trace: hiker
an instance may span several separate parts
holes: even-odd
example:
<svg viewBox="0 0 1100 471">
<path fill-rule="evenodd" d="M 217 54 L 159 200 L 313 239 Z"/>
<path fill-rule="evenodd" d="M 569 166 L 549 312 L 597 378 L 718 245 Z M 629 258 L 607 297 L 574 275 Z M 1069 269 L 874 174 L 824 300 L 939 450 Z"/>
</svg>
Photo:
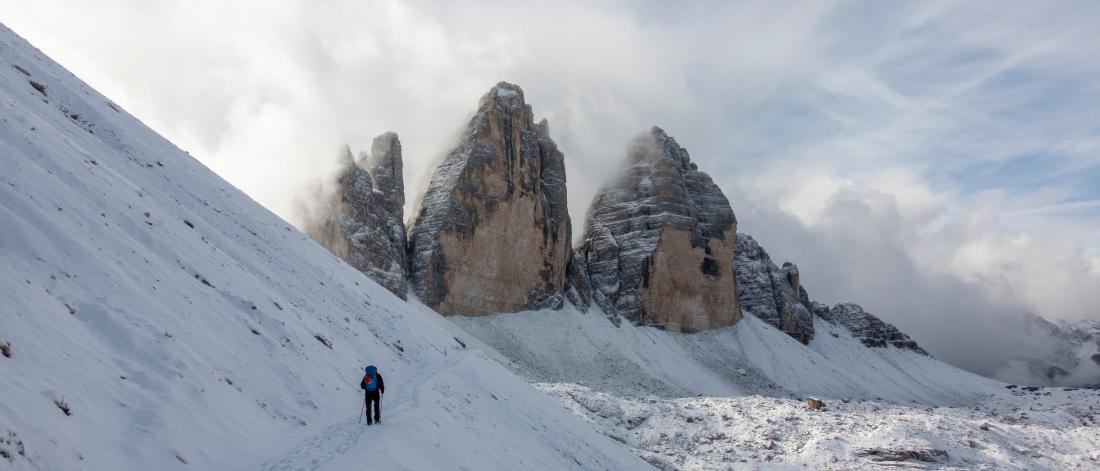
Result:
<svg viewBox="0 0 1100 471">
<path fill-rule="evenodd" d="M 382 376 L 377 372 L 377 368 L 372 365 L 365 368 L 365 375 L 361 383 L 361 389 L 365 390 L 365 412 L 367 419 L 367 424 L 371 425 L 375 422 L 381 423 L 380 408 L 380 403 L 381 397 L 384 393 L 384 384 Z M 374 406 L 373 421 L 371 414 L 371 407 L 372 401 Z"/>
</svg>

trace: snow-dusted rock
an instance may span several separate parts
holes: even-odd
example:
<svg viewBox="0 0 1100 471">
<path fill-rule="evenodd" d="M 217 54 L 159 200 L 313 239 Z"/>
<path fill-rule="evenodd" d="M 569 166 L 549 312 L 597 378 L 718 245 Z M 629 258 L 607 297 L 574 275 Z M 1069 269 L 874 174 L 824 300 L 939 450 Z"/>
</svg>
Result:
<svg viewBox="0 0 1100 471">
<path fill-rule="evenodd" d="M 362 152 L 358 163 L 353 159 L 350 149 L 345 148 L 335 190 L 318 215 L 306 223 L 306 231 L 312 238 L 348 263 L 404 300 L 407 292 L 406 269 L 406 232 L 403 220 L 404 192 L 402 173 L 401 146 L 397 134 L 389 132 L 374 138 L 370 155 Z"/>
<path fill-rule="evenodd" d="M 583 255 L 579 249 L 574 249 L 573 254 L 568 264 L 566 276 L 566 299 L 581 311 L 586 311 L 591 303 L 591 282 L 586 269 Z"/>
<path fill-rule="evenodd" d="M 423 197 L 415 222 L 411 228 L 409 249 L 412 285 L 420 300 L 443 314 L 475 315 L 541 308 L 557 308 L 562 305 L 567 266 L 572 255 L 570 221 L 568 216 L 563 155 L 550 137 L 546 120 L 534 124 L 531 107 L 525 103 L 522 88 L 502 81 L 482 97 L 456 148 L 449 153 L 437 169 Z"/>
<path fill-rule="evenodd" d="M 928 355 L 928 353 L 909 337 L 894 326 L 863 310 L 862 306 L 852 303 L 839 303 L 831 308 L 820 303 L 813 302 L 813 314 L 833 324 L 842 326 L 851 332 L 853 336 L 869 347 L 886 347 L 890 345 L 899 348 L 911 350 L 921 354 Z"/>
<path fill-rule="evenodd" d="M 801 300 L 801 296 L 806 291 L 800 287 L 800 278 L 797 266 L 789 262 L 784 263 L 782 268 L 778 267 L 763 248 L 750 235 L 739 233 L 736 237 L 735 257 L 733 262 L 738 284 L 738 298 L 742 309 L 763 320 L 803 343 L 807 343 L 814 337 L 813 316 Z"/>
<path fill-rule="evenodd" d="M 594 300 L 609 314 L 622 316 L 636 323 L 655 325 L 674 331 L 695 331 L 731 325 L 741 318 L 732 266 L 736 221 L 728 200 L 707 174 L 698 170 L 686 151 L 661 129 L 655 127 L 630 142 L 624 167 L 618 176 L 598 192 L 590 206 L 582 250 L 592 285 Z"/>
</svg>

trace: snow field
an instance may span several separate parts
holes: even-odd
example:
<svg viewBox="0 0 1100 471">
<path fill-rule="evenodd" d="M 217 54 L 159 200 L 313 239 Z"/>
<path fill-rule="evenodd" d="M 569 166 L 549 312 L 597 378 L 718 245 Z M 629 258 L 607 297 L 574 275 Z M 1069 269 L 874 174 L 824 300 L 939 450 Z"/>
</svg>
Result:
<svg viewBox="0 0 1100 471">
<path fill-rule="evenodd" d="M 825 411 L 810 410 L 804 401 L 764 396 L 679 398 L 667 399 L 654 396 L 620 397 L 573 384 L 545 383 L 538 386 L 611 437 L 633 447 L 646 460 L 660 469 L 691 469 L 710 470 L 743 469 L 961 469 L 1034 470 L 1091 469 L 1100 468 L 1100 390 L 1042 390 L 1033 394 L 1002 392 L 990 397 L 974 407 L 932 407 L 877 401 L 826 401 Z"/>
</svg>

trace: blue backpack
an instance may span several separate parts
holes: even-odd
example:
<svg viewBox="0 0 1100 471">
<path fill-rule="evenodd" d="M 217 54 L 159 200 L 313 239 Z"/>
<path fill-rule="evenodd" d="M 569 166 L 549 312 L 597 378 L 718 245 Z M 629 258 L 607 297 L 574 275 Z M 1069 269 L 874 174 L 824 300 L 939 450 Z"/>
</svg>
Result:
<svg viewBox="0 0 1100 471">
<path fill-rule="evenodd" d="M 366 390 L 369 392 L 375 392 L 378 388 L 378 383 L 376 374 L 377 370 L 375 366 L 369 366 L 364 369 L 366 374 L 363 379 L 363 382 L 366 386 Z"/>
</svg>

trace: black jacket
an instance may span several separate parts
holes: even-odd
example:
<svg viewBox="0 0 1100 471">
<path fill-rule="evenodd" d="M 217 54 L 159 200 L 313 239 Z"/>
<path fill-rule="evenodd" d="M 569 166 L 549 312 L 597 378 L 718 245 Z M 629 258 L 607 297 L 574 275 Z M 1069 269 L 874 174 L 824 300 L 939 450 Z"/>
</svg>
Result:
<svg viewBox="0 0 1100 471">
<path fill-rule="evenodd" d="M 375 392 L 382 394 L 384 394 L 384 383 L 382 375 L 380 373 L 376 373 L 376 377 L 378 382 L 378 386 Z M 366 381 L 366 377 L 365 375 L 362 381 L 361 379 L 361 389 L 366 390 L 367 386 Z M 368 394 L 372 392 L 368 392 Z"/>
</svg>

